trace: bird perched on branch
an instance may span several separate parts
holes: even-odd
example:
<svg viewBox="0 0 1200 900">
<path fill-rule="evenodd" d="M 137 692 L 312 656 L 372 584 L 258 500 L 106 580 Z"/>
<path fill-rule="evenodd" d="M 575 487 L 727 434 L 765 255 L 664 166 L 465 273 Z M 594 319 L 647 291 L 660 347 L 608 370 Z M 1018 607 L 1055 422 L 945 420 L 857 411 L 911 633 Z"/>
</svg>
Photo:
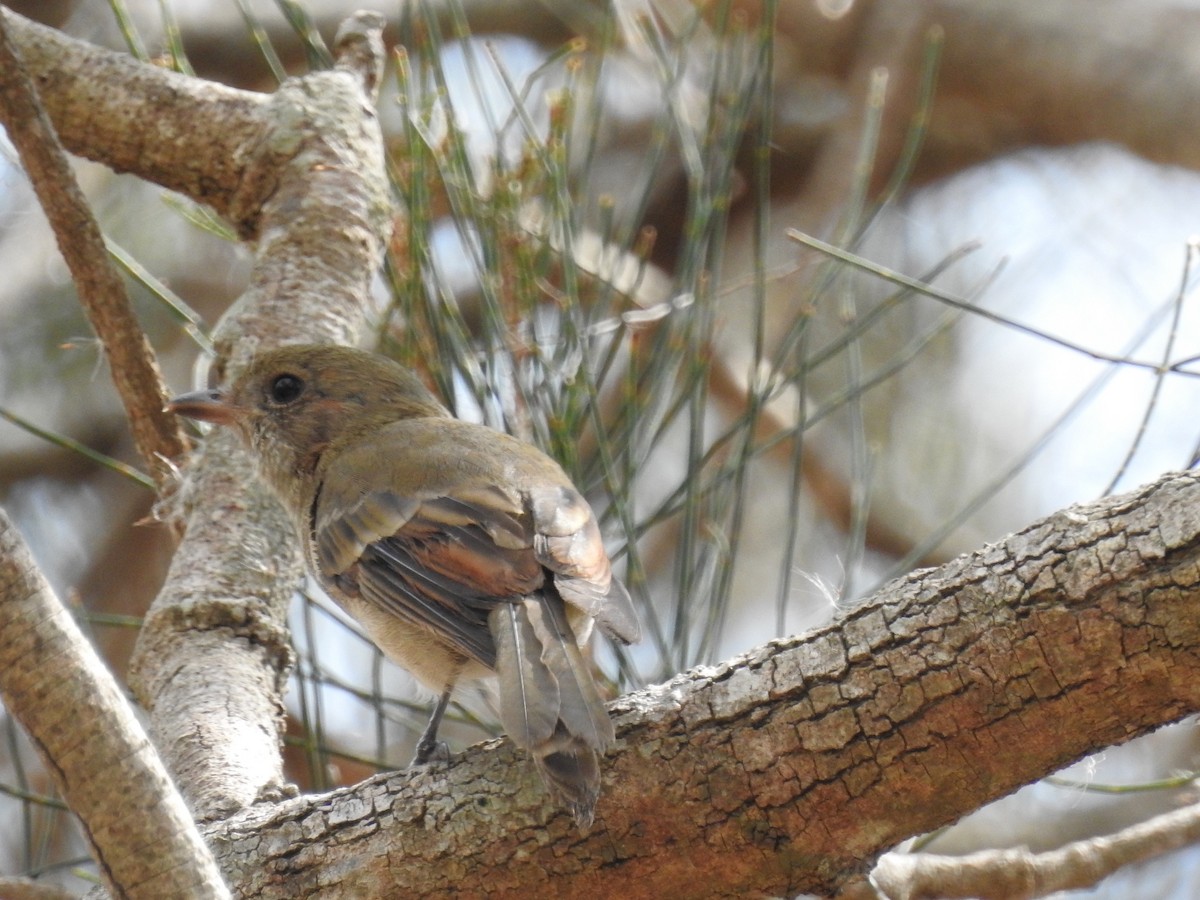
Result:
<svg viewBox="0 0 1200 900">
<path fill-rule="evenodd" d="M 498 677 L 500 720 L 510 738 L 532 756 L 546 784 L 586 830 L 599 792 L 599 755 L 614 741 L 614 730 L 581 650 L 594 624 L 623 643 L 639 640 L 639 623 L 626 589 L 613 575 L 592 510 L 556 463 L 532 446 L 500 432 L 453 418 L 412 373 L 390 360 L 358 350 L 331 346 L 289 346 L 262 354 L 227 388 L 186 394 L 172 400 L 167 409 L 188 417 L 236 428 L 256 457 L 261 477 L 273 488 L 293 518 L 311 573 L 386 654 L 439 696 L 413 762 L 426 762 L 435 751 L 437 728 L 456 682 L 490 676 Z"/>
</svg>

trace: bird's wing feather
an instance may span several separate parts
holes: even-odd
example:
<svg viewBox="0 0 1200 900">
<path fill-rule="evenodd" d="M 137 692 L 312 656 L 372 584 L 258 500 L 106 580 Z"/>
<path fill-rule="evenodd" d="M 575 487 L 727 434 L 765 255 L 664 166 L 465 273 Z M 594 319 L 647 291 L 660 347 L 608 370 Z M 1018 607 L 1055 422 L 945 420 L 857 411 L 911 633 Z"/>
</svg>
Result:
<svg viewBox="0 0 1200 900">
<path fill-rule="evenodd" d="M 495 642 L 499 683 L 500 718 L 505 731 L 518 746 L 531 751 L 549 740 L 555 731 L 559 720 L 559 681 L 542 657 L 540 642 L 532 624 L 529 610 L 536 606 L 537 599 L 518 603 L 504 604 L 495 608 L 489 616 L 489 626 Z"/>
<path fill-rule="evenodd" d="M 409 556 L 403 543 L 393 540 L 382 540 L 367 546 L 362 560 L 351 576 L 361 597 L 411 624 L 425 628 L 465 656 L 495 667 L 495 650 L 486 627 L 486 612 L 467 602 L 460 595 L 461 587 L 425 569 Z"/>
<path fill-rule="evenodd" d="M 565 601 L 591 615 L 605 632 L 627 643 L 636 643 L 640 638 L 640 625 L 630 597 L 624 585 L 612 575 L 611 566 L 595 517 L 585 499 L 571 485 L 535 485 L 529 492 L 529 503 L 535 525 L 534 550 L 539 562 L 554 574 L 555 587 Z"/>
<path fill-rule="evenodd" d="M 343 590 L 356 591 L 365 599 L 408 622 L 429 629 L 433 635 L 465 655 L 490 667 L 495 667 L 495 644 L 488 626 L 488 614 L 497 604 L 510 602 L 535 592 L 544 582 L 544 573 L 532 550 L 532 537 L 519 505 L 500 488 L 470 487 L 454 496 L 404 496 L 389 490 L 369 491 L 338 512 L 321 515 L 313 532 L 319 571 Z"/>
<path fill-rule="evenodd" d="M 558 689 L 558 716 L 570 734 L 588 747 L 603 751 L 615 740 L 615 733 L 604 704 L 597 690 L 587 663 L 584 659 L 567 618 L 563 602 L 552 590 L 543 591 L 537 602 L 527 602 L 526 606 L 533 631 L 541 646 L 541 660 L 555 677 Z"/>
<path fill-rule="evenodd" d="M 377 453 L 382 437 L 340 454 L 340 471 L 329 471 L 311 511 L 317 569 L 344 590 L 356 591 L 407 621 L 422 626 L 467 656 L 494 667 L 495 641 L 486 621 L 496 604 L 519 602 L 544 586 L 548 570 L 563 601 L 593 617 L 606 632 L 630 643 L 639 637 L 638 619 L 626 590 L 614 576 L 592 510 L 558 468 L 533 448 L 500 433 L 453 420 L 439 419 L 394 423 L 386 440 L 397 451 L 381 456 Z M 330 482 L 339 484 L 338 496 L 321 496 Z M 459 448 L 452 462 L 444 459 L 447 445 Z"/>
</svg>

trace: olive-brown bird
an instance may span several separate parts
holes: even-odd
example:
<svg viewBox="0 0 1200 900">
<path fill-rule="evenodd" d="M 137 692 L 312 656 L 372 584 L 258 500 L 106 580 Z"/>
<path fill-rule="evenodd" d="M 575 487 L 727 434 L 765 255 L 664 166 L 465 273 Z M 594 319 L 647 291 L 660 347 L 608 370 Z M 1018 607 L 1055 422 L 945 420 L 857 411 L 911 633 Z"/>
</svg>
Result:
<svg viewBox="0 0 1200 900">
<path fill-rule="evenodd" d="M 639 623 L 626 589 L 613 575 L 592 510 L 556 463 L 532 446 L 500 432 L 453 418 L 412 373 L 383 356 L 335 346 L 289 346 L 259 355 L 228 389 L 196 392 L 174 398 L 167 408 L 185 416 L 236 428 L 256 456 L 261 477 L 274 489 L 293 519 L 311 572 L 388 656 L 440 696 L 413 761 L 424 762 L 435 752 L 438 725 L 457 681 L 498 675 L 500 720 L 513 742 L 531 753 L 547 786 L 568 806 L 582 829 L 590 825 L 600 786 L 598 756 L 614 741 L 614 730 L 581 651 L 594 624 L 624 643 L 639 640 Z"/>
</svg>

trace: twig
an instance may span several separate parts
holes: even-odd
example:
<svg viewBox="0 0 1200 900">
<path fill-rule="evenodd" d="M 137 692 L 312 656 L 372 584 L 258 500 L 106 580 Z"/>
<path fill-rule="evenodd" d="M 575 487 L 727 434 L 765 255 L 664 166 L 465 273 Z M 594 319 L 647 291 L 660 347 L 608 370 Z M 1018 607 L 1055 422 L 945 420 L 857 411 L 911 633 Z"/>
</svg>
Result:
<svg viewBox="0 0 1200 900">
<path fill-rule="evenodd" d="M 156 487 L 155 482 L 133 467 L 97 451 L 65 435 L 59 434 L 40 428 L 32 422 L 4 407 L 0 407 L 0 418 L 5 420 L 41 439 L 62 447 L 99 465 L 113 470 L 140 485 L 153 491 Z"/>
<path fill-rule="evenodd" d="M 122 399 L 140 455 L 160 486 L 171 473 L 164 460 L 179 457 L 189 446 L 176 418 L 162 410 L 169 395 L 156 364 L 153 351 L 134 315 L 123 282 L 111 263 L 100 231 L 70 169 L 69 163 L 7 33 L 7 11 L 0 13 L 0 116 L 27 172 L 76 285 L 81 303 L 106 351 L 114 383 Z"/>
<path fill-rule="evenodd" d="M 1099 351 L 1011 319 L 905 275 L 887 267 L 873 262 L 846 250 L 794 229 L 787 229 L 786 236 L 794 242 L 809 247 L 861 270 L 934 299 L 950 307 L 970 313 L 1008 328 L 1046 341 L 1073 352 L 1101 362 L 1115 363 L 1159 373 L 1165 368 L 1163 364 Z M 1184 368 L 1188 364 L 1196 362 L 1200 357 L 1191 357 L 1165 365 L 1166 371 L 1199 378 L 1200 372 Z"/>
<path fill-rule="evenodd" d="M 1194 237 L 1186 244 L 1184 265 L 1180 285 L 1173 304 L 1173 314 L 1162 356 L 1162 365 L 1155 375 L 1150 398 L 1143 413 L 1137 432 L 1122 462 L 1105 489 L 1105 495 L 1112 493 L 1126 472 L 1143 441 L 1163 387 L 1178 333 L 1179 325 L 1196 255 L 1200 245 Z"/>
<path fill-rule="evenodd" d="M 986 851 L 958 857 L 929 854 L 884 854 L 870 877 L 877 890 L 889 900 L 921 900 L 927 898 L 964 898 L 1026 900 L 1059 891 L 1092 887 L 1105 876 L 1131 864 L 1151 859 L 1200 840 L 1200 803 L 1160 815 L 1111 835 L 1075 842 L 1050 852 L 1034 853 L 1025 848 Z"/>
</svg>

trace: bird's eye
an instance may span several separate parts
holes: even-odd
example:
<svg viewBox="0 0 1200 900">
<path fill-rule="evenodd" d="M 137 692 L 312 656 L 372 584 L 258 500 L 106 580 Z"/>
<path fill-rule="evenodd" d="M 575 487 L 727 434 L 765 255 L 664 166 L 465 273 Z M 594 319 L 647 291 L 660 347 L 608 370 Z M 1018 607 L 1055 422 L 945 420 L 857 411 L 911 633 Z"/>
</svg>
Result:
<svg viewBox="0 0 1200 900">
<path fill-rule="evenodd" d="M 283 374 L 275 377 L 270 383 L 268 390 L 268 396 L 273 403 L 284 405 L 291 403 L 300 397 L 304 390 L 305 384 L 299 377 L 289 374 Z"/>
</svg>

